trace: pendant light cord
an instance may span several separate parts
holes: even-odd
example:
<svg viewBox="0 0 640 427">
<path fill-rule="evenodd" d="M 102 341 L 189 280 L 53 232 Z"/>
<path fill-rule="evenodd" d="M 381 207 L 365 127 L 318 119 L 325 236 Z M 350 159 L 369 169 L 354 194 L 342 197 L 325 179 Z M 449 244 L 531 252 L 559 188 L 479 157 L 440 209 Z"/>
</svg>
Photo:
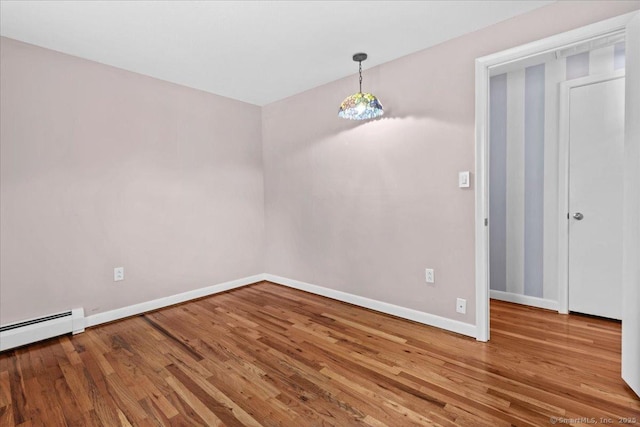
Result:
<svg viewBox="0 0 640 427">
<path fill-rule="evenodd" d="M 362 61 L 359 61 L 359 92 L 362 93 Z"/>
</svg>

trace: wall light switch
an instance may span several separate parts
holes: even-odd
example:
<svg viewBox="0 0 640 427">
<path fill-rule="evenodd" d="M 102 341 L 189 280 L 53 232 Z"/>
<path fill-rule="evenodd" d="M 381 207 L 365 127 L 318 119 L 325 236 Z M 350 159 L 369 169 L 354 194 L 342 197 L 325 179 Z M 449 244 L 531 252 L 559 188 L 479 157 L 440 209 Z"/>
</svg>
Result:
<svg viewBox="0 0 640 427">
<path fill-rule="evenodd" d="M 468 171 L 461 171 L 463 172 L 459 172 L 459 188 L 466 188 L 470 187 L 470 172 Z"/>
</svg>

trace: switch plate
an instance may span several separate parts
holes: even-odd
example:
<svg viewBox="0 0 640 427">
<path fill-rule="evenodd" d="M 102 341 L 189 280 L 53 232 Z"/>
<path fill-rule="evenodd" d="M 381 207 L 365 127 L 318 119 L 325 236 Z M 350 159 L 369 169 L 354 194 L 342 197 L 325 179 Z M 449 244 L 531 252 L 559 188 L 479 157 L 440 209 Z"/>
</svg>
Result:
<svg viewBox="0 0 640 427">
<path fill-rule="evenodd" d="M 468 171 L 461 171 L 463 172 L 459 172 L 459 188 L 466 188 L 470 187 L 470 172 Z"/>
<path fill-rule="evenodd" d="M 434 275 L 434 270 L 430 268 L 426 268 L 428 269 L 425 269 L 425 279 L 427 283 L 433 283 L 435 282 Z"/>
<path fill-rule="evenodd" d="M 457 298 L 456 305 L 456 312 L 463 314 L 467 313 L 466 312 L 466 300 L 461 298 Z"/>
<path fill-rule="evenodd" d="M 124 280 L 124 267 L 118 267 L 114 268 L 114 281 L 120 281 Z"/>
</svg>

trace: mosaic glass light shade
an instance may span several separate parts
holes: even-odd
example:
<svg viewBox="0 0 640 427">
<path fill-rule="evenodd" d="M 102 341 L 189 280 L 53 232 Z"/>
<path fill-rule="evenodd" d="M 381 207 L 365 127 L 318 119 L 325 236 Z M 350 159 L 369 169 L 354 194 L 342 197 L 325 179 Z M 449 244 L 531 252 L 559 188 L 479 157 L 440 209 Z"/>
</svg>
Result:
<svg viewBox="0 0 640 427">
<path fill-rule="evenodd" d="M 338 116 L 342 118 L 354 120 L 364 120 L 378 117 L 384 114 L 383 108 L 380 102 L 373 94 L 358 92 L 346 98 L 341 104 L 339 111 Z"/>
</svg>

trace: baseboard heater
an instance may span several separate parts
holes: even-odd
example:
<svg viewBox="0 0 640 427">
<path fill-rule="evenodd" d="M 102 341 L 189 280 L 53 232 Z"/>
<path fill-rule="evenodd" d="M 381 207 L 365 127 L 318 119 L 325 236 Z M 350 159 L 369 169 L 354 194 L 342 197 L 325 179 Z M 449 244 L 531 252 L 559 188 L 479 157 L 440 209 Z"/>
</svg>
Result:
<svg viewBox="0 0 640 427">
<path fill-rule="evenodd" d="M 83 308 L 79 308 L 23 321 L 0 326 L 0 351 L 3 351 L 68 333 L 76 334 L 84 331 L 85 321 Z"/>
</svg>

